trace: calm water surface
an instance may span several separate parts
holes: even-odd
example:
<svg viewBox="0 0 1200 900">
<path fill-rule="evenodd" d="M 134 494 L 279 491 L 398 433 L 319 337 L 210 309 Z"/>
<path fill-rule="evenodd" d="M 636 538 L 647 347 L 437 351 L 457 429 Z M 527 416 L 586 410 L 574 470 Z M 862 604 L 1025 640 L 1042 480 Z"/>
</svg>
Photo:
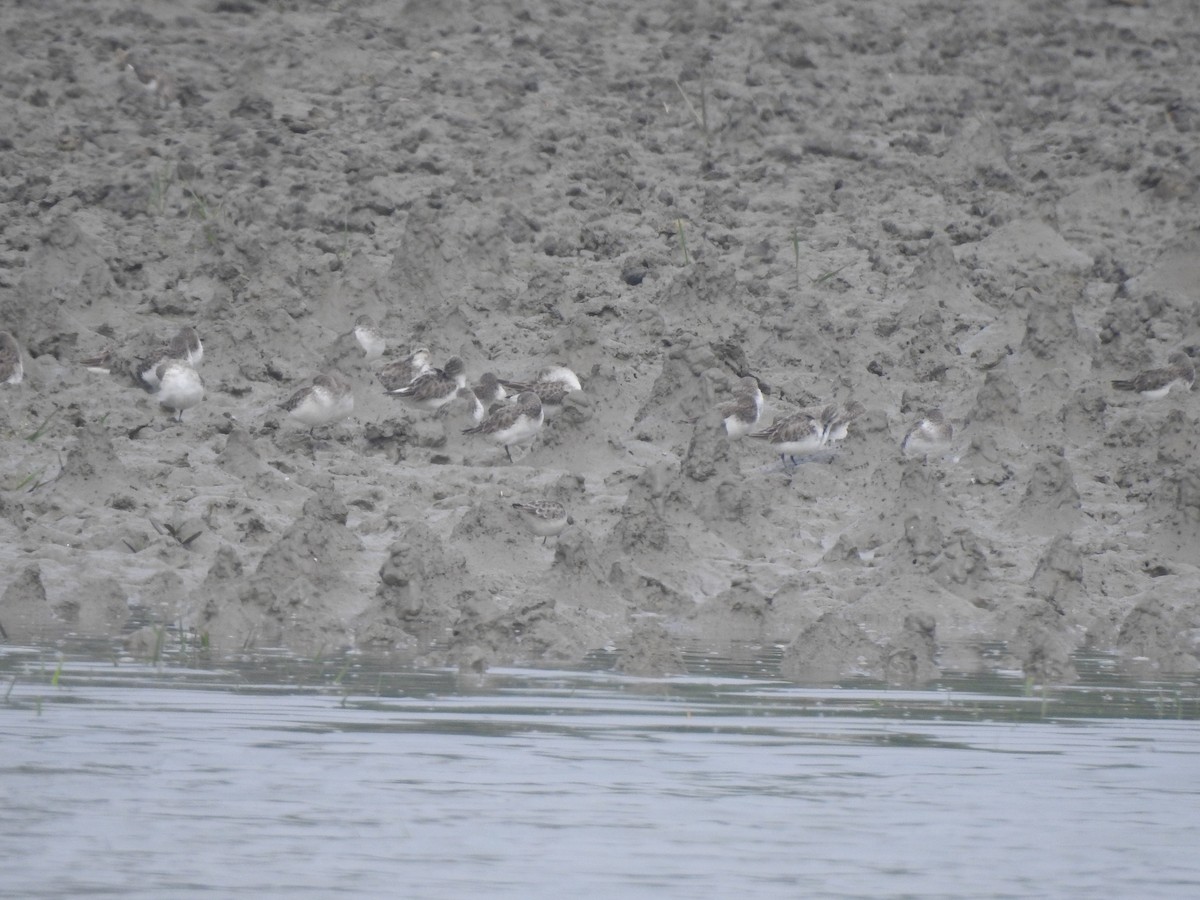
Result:
<svg viewBox="0 0 1200 900">
<path fill-rule="evenodd" d="M 317 663 L 270 656 L 222 666 L 151 665 L 0 646 L 0 892 L 11 897 L 731 897 L 1200 897 L 1200 688 L 1194 680 L 1154 684 L 1121 683 L 1095 664 L 1084 687 L 1030 698 L 1018 679 L 947 680 L 931 691 L 887 690 L 863 685 L 808 689 L 770 678 L 769 669 L 695 658 L 691 676 L 645 681 L 599 672 L 500 671 L 469 679 L 444 671 L 397 670 L 378 660 L 349 658 Z"/>
</svg>

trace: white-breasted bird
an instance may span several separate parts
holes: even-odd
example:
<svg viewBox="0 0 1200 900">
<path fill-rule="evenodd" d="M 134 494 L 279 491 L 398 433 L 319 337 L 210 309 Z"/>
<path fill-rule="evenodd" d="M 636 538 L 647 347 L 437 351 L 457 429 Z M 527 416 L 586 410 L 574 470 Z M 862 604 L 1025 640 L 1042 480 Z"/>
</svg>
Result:
<svg viewBox="0 0 1200 900">
<path fill-rule="evenodd" d="M 482 435 L 503 446 L 510 462 L 512 462 L 510 446 L 531 443 L 540 431 L 544 422 L 544 414 L 541 401 L 538 395 L 530 390 L 520 393 L 513 404 L 503 404 L 496 408 L 479 424 L 471 428 L 464 429 L 463 433 Z"/>
</svg>

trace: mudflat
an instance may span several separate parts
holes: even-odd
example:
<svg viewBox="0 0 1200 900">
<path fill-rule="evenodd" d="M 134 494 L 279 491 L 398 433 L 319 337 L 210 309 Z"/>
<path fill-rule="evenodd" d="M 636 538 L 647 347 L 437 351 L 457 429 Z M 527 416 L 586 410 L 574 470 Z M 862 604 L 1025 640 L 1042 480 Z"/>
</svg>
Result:
<svg viewBox="0 0 1200 900">
<path fill-rule="evenodd" d="M 911 685 L 949 669 L 1013 666 L 1044 682 L 1070 681 L 1077 650 L 1114 651 L 1132 670 L 1190 672 L 1200 663 L 1200 473 L 1196 395 L 1181 376 L 1163 397 L 1111 385 L 1200 352 L 1200 31 L 1191 0 L 956 3 L 360 3 L 217 1 L 198 4 L 52 1 L 0 8 L 0 326 L 20 344 L 24 380 L 0 386 L 0 619 L 8 641 L 40 641 L 65 633 L 123 636 L 136 648 L 170 625 L 220 653 L 280 645 L 306 654 L 353 646 L 478 669 L 505 661 L 569 663 L 607 646 L 627 672 L 671 672 L 688 642 L 784 647 L 783 672 L 802 681 L 859 673 Z M 530 448 L 466 433 L 478 411 L 465 395 L 434 414 L 385 394 L 377 373 L 424 346 L 434 367 L 461 356 L 468 384 L 534 381 L 545 366 L 568 366 L 581 386 L 552 402 Z M 764 439 L 726 437 L 721 411 L 751 374 L 765 394 L 760 428 L 797 411 L 862 404 L 843 432 L 795 461 Z M 204 399 L 175 416 L 137 373 L 185 325 L 201 337 Z M 280 405 L 325 372 L 353 394 L 313 402 L 300 422 Z M 532 527 L 513 503 L 559 502 L 571 522 Z M 954 431 L 949 440 L 903 440 L 935 408 Z M 383 340 L 364 348 L 354 333 L 365 315 Z"/>
</svg>

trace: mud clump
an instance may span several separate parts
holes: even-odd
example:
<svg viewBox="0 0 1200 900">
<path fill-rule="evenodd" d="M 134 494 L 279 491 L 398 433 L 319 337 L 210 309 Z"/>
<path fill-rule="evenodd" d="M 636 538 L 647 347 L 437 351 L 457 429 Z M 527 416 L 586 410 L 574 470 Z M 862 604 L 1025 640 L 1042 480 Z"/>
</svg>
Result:
<svg viewBox="0 0 1200 900">
<path fill-rule="evenodd" d="M 615 668 L 624 674 L 645 677 L 659 677 L 686 672 L 686 667 L 678 647 L 661 624 L 647 620 L 635 627 L 625 646 L 621 649 Z"/>
<path fill-rule="evenodd" d="M 345 527 L 346 507 L 332 492 L 323 490 L 306 501 L 301 514 L 267 550 L 249 577 L 242 577 L 242 565 L 231 548 L 219 554 L 194 601 L 198 611 L 195 627 L 208 636 L 210 646 L 222 650 L 252 646 L 285 646 L 310 654 L 345 642 L 346 625 L 336 599 L 353 590 L 344 572 L 351 558 L 362 549 L 361 541 Z"/>
<path fill-rule="evenodd" d="M 1062 448 L 1051 448 L 1041 453 L 1028 477 L 1026 489 L 1020 504 L 1019 514 L 1026 528 L 1051 532 L 1070 530 L 1079 523 L 1080 497 L 1071 468 L 1066 459 Z"/>
<path fill-rule="evenodd" d="M 831 611 L 823 616 L 785 648 L 781 666 L 784 677 L 801 682 L 834 682 L 853 677 L 867 677 L 900 686 L 918 686 L 936 678 L 941 673 L 935 661 L 937 649 L 935 638 L 936 622 L 932 616 L 925 614 L 911 614 L 904 617 L 900 631 L 892 639 L 876 640 L 844 613 Z"/>
<path fill-rule="evenodd" d="M 54 604 L 49 602 L 39 566 L 30 564 L 20 571 L 15 579 L 9 583 L 0 598 L 0 625 L 4 630 L 4 639 L 12 641 L 29 641 L 49 638 L 65 630 L 68 625 L 73 624 L 75 609 L 68 605 Z"/>
<path fill-rule="evenodd" d="M 1140 598 L 1122 622 L 1116 641 L 1120 654 L 1131 668 L 1142 673 L 1194 673 L 1200 669 L 1200 603 L 1194 594 L 1177 585 L 1166 585 Z"/>
<path fill-rule="evenodd" d="M 662 464 L 646 468 L 630 489 L 622 509 L 618 523 L 611 534 L 609 542 L 614 552 L 624 556 L 628 554 L 637 558 L 651 551 L 662 551 L 667 549 L 671 533 L 667 521 L 667 502 L 674 485 L 675 474 L 667 464 Z"/>
<path fill-rule="evenodd" d="M 450 645 L 454 626 L 464 610 L 481 591 L 477 583 L 464 581 L 462 574 L 466 569 L 466 561 L 461 554 L 445 547 L 439 537 L 424 524 L 413 524 L 389 548 L 387 557 L 379 571 L 379 585 L 371 602 L 355 620 L 356 640 L 361 644 L 426 652 L 434 644 Z"/>
</svg>

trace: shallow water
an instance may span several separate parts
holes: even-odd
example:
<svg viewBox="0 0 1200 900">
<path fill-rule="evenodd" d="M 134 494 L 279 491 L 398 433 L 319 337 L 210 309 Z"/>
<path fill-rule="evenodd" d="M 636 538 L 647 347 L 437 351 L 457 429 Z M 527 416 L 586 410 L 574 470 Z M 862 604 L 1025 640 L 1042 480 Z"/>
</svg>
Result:
<svg viewBox="0 0 1200 900">
<path fill-rule="evenodd" d="M 503 671 L 469 679 L 444 671 L 397 670 L 378 660 L 349 658 L 315 663 L 270 656 L 222 666 L 146 665 L 119 658 L 99 661 L 0 647 L 0 735 L 0 891 L 9 896 L 254 896 L 555 897 L 573 896 L 1074 897 L 1192 897 L 1200 894 L 1200 689 L 1194 681 L 1133 685 L 1092 666 L 1086 686 L 1028 698 L 1019 680 L 1001 678 L 948 680 L 931 692 L 862 687 L 801 688 L 756 673 L 767 668 L 692 657 L 694 675 L 664 680 L 631 679 L 602 672 Z"/>
</svg>

